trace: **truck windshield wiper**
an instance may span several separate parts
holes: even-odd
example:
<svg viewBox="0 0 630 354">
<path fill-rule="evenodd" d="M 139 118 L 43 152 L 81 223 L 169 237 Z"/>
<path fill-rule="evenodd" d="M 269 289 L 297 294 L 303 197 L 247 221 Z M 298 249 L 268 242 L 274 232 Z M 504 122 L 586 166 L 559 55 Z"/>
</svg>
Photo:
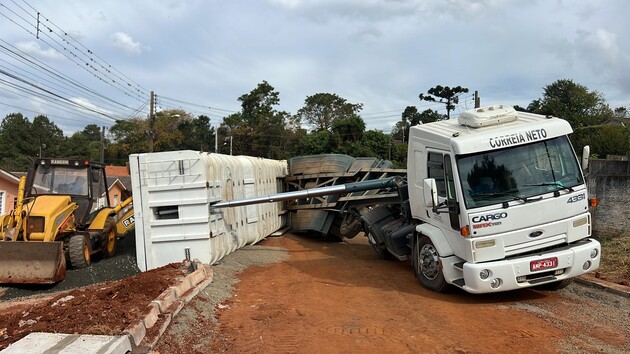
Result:
<svg viewBox="0 0 630 354">
<path fill-rule="evenodd" d="M 545 183 L 531 184 L 527 184 L 524 186 L 555 186 L 559 188 L 557 189 L 564 189 L 569 191 L 570 192 L 574 192 L 573 188 L 565 186 L 562 183 L 558 182 L 543 182 Z"/>
<path fill-rule="evenodd" d="M 507 196 L 511 198 L 502 202 L 505 209 L 509 206 L 508 202 L 518 200 L 522 201 L 526 203 L 537 201 L 542 199 L 542 197 L 536 198 L 530 198 L 520 195 L 516 194 L 513 192 L 492 192 L 488 193 L 481 193 L 475 194 L 475 197 L 479 196 L 484 197 L 503 197 Z"/>
</svg>

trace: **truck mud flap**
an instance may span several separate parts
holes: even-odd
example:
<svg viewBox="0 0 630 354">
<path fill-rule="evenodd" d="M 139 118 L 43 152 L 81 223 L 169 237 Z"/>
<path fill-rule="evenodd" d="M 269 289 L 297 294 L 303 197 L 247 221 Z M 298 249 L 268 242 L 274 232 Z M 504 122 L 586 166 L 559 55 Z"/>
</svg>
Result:
<svg viewBox="0 0 630 354">
<path fill-rule="evenodd" d="M 2 241 L 0 244 L 0 283 L 27 284 L 50 284 L 58 282 L 65 278 L 66 268 L 66 263 L 63 248 L 63 243 L 59 242 L 36 242 L 14 241 Z"/>
</svg>

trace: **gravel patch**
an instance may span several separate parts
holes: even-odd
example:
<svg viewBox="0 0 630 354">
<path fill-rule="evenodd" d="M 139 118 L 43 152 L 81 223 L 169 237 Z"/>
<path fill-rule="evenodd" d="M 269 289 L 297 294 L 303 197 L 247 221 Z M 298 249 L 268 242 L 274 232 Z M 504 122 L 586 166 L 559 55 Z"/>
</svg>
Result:
<svg viewBox="0 0 630 354">
<path fill-rule="evenodd" d="M 593 352 L 616 353 L 630 353 L 630 340 L 626 340 L 626 344 L 619 346 L 612 346 L 592 336 L 587 336 L 579 333 L 586 333 L 599 330 L 605 333 L 606 328 L 615 328 L 618 333 L 613 334 L 621 338 L 630 338 L 630 298 L 591 287 L 574 282 L 574 283 L 566 288 L 556 292 L 560 297 L 561 302 L 555 301 L 551 303 L 534 301 L 513 304 L 512 307 L 532 313 L 564 331 L 567 335 L 566 339 L 561 342 L 562 353 L 589 353 Z"/>
<path fill-rule="evenodd" d="M 98 259 L 100 257 L 95 257 L 90 267 L 79 269 L 68 269 L 64 280 L 55 284 L 39 285 L 17 284 L 0 287 L 0 301 L 4 301 L 16 298 L 38 295 L 63 291 L 98 283 L 115 280 L 123 279 L 136 274 L 140 272 L 136 264 L 135 233 L 131 232 L 118 241 L 118 248 L 114 257 Z"/>
<path fill-rule="evenodd" d="M 178 352 L 183 347 L 192 352 L 205 352 L 215 340 L 220 342 L 224 340 L 216 330 L 218 320 L 215 310 L 230 306 L 222 304 L 227 300 L 232 298 L 235 284 L 239 282 L 238 273 L 250 266 L 261 266 L 286 261 L 289 257 L 287 250 L 283 248 L 258 245 L 248 245 L 228 255 L 212 267 L 214 274 L 212 283 L 204 289 L 186 306 L 181 310 L 159 342 L 158 346 L 154 349 L 160 352 Z M 203 327 L 206 331 L 190 330 L 193 328 L 198 329 Z"/>
</svg>

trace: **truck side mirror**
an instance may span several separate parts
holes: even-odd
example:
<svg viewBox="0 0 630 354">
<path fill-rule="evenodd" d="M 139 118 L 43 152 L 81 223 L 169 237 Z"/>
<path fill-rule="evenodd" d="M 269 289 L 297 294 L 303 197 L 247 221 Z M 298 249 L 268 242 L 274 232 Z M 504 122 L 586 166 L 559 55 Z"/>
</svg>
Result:
<svg viewBox="0 0 630 354">
<path fill-rule="evenodd" d="M 590 147 L 589 145 L 585 145 L 582 152 L 581 163 L 582 169 L 585 170 L 588 168 L 590 153 Z"/>
<path fill-rule="evenodd" d="M 428 178 L 423 180 L 424 184 L 423 192 L 425 207 L 433 208 L 439 204 L 438 200 L 437 187 L 436 182 L 434 178 Z"/>
</svg>

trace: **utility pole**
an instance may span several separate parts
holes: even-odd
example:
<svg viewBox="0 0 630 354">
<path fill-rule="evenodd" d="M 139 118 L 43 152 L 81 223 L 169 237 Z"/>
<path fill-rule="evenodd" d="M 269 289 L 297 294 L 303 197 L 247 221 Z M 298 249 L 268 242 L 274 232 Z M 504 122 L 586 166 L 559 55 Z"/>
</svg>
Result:
<svg viewBox="0 0 630 354">
<path fill-rule="evenodd" d="M 234 137 L 230 136 L 230 157 L 233 153 L 233 148 L 232 150 L 233 144 L 233 138 Z"/>
<path fill-rule="evenodd" d="M 154 96 L 154 91 L 150 91 L 150 103 L 149 124 L 149 129 L 148 133 L 149 143 L 149 152 L 153 152 L 154 150 L 154 134 L 155 118 L 154 105 L 155 101 Z"/>
<path fill-rule="evenodd" d="M 219 153 L 218 150 L 218 130 L 219 129 L 215 128 L 215 142 L 214 151 L 215 153 Z"/>
<path fill-rule="evenodd" d="M 480 100 L 477 89 L 474 93 L 474 108 L 480 108 Z"/>
<path fill-rule="evenodd" d="M 104 163 L 104 143 L 105 127 L 103 126 L 102 128 L 100 140 L 100 145 L 99 150 L 100 158 L 99 162 Z"/>
</svg>

